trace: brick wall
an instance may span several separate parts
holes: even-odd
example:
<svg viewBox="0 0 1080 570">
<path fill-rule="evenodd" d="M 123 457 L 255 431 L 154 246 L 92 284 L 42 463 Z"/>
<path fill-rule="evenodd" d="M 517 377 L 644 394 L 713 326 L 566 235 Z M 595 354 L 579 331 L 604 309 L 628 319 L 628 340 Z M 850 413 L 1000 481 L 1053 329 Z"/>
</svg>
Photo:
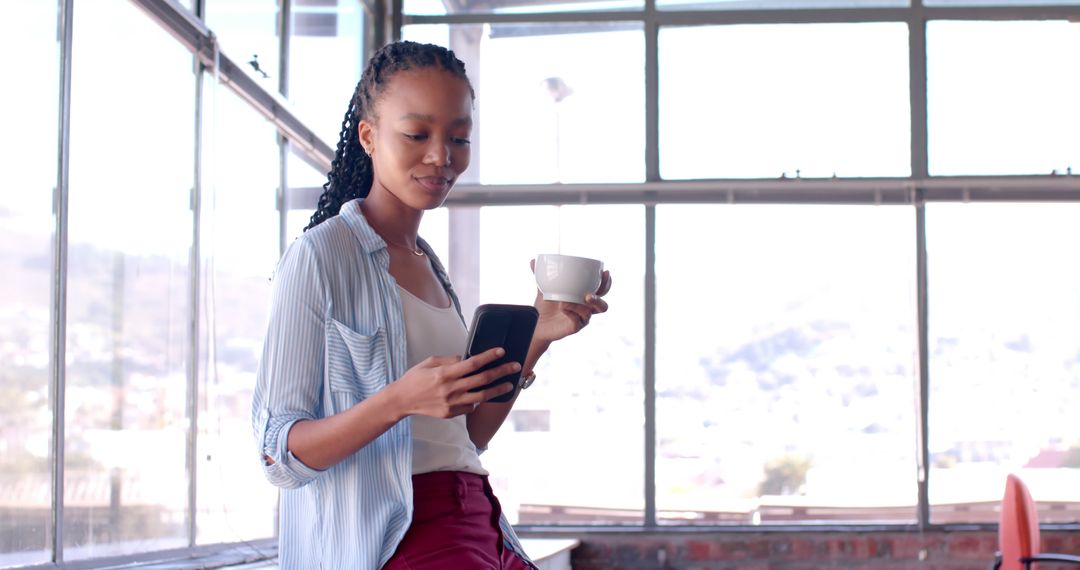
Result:
<svg viewBox="0 0 1080 570">
<path fill-rule="evenodd" d="M 936 531 L 921 534 L 896 532 L 730 533 L 602 533 L 579 536 L 582 545 L 571 553 L 574 570 L 667 569 L 690 570 L 821 570 L 826 569 L 881 570 L 989 570 L 997 545 L 996 533 L 981 531 Z M 1043 535 L 1043 551 L 1080 555 L 1080 531 L 1045 531 Z M 1038 570 L 1078 570 L 1080 566 L 1042 564 Z"/>
</svg>

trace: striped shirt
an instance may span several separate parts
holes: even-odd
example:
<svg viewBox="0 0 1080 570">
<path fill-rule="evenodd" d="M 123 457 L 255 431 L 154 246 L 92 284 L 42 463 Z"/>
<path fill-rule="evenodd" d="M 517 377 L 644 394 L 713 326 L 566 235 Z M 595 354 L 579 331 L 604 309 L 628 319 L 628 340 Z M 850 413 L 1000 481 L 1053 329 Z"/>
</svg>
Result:
<svg viewBox="0 0 1080 570">
<path fill-rule="evenodd" d="M 413 510 L 411 421 L 408 417 L 350 456 L 323 472 L 307 467 L 287 449 L 288 432 L 296 421 L 326 417 L 345 411 L 402 376 L 407 370 L 406 332 L 400 295 L 389 271 L 389 254 L 385 242 L 368 224 L 360 211 L 360 199 L 343 204 L 339 214 L 306 232 L 289 246 L 278 264 L 274 280 L 270 318 L 253 399 L 252 418 L 260 462 L 269 481 L 282 489 L 280 498 L 279 563 L 282 568 L 378 569 L 391 557 L 409 527 Z M 418 244 L 428 256 L 460 315 L 460 306 L 447 275 L 428 244 L 420 239 Z M 528 560 L 505 516 L 500 522 L 507 546 Z"/>
</svg>

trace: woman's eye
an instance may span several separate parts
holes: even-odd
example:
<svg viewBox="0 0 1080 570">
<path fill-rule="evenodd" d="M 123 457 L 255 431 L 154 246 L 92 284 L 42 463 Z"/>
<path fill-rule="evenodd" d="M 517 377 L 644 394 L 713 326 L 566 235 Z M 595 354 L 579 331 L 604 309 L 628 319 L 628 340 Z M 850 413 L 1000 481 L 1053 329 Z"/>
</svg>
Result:
<svg viewBox="0 0 1080 570">
<path fill-rule="evenodd" d="M 405 137 L 410 140 L 417 141 L 424 140 L 427 136 L 423 134 L 404 133 Z"/>
<path fill-rule="evenodd" d="M 464 138 L 453 138 L 452 140 L 455 144 L 462 145 L 467 145 L 471 144 L 469 140 Z"/>
</svg>

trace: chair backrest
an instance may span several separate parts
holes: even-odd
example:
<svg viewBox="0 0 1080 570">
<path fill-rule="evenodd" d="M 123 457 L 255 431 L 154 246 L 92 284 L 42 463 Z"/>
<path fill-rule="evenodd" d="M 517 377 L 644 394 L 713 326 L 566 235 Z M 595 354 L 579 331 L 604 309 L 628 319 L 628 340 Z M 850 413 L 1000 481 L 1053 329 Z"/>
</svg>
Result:
<svg viewBox="0 0 1080 570">
<path fill-rule="evenodd" d="M 1027 487 L 1019 477 L 1010 473 L 1007 478 L 1005 492 L 1001 505 L 999 532 L 999 548 L 1002 558 L 1001 570 L 1023 570 L 1023 565 L 1019 559 L 1038 555 L 1040 550 L 1040 533 L 1036 508 Z"/>
</svg>

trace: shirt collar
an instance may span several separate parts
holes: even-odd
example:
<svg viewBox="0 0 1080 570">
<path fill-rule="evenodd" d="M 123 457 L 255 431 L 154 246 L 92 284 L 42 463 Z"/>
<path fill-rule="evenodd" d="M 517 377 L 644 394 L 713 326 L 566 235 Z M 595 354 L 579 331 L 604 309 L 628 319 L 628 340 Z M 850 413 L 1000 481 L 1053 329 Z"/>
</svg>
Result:
<svg viewBox="0 0 1080 570">
<path fill-rule="evenodd" d="M 385 240 L 371 227 L 364 216 L 360 207 L 363 198 L 356 198 L 342 205 L 339 211 L 339 215 L 359 242 L 366 253 L 370 255 L 387 247 Z M 435 255 L 433 249 L 423 238 L 417 236 L 417 247 L 423 251 L 432 263 L 438 276 L 445 284 L 449 285 L 449 278 L 444 267 Z"/>
<path fill-rule="evenodd" d="M 360 208 L 363 198 L 358 198 L 349 201 L 342 205 L 339 211 L 339 215 L 366 253 L 370 255 L 380 250 L 387 248 L 387 244 L 367 222 Z"/>
</svg>

